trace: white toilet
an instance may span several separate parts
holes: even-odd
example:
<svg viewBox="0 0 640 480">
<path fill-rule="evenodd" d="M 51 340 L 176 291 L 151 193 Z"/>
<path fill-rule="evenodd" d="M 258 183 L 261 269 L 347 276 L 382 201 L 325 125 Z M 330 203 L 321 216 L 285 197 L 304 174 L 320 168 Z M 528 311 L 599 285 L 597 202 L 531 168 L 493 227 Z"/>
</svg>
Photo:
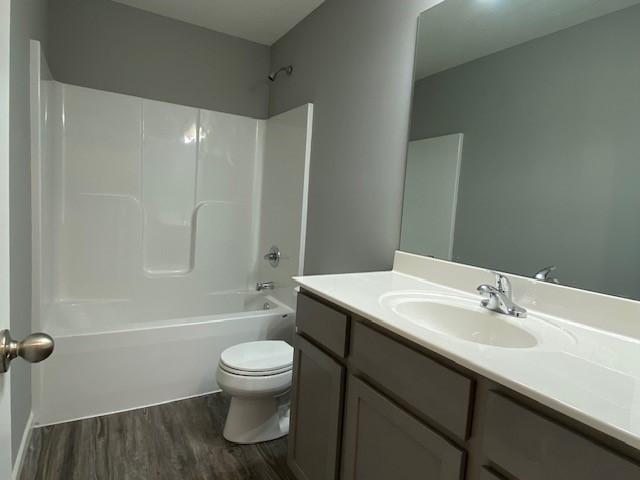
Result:
<svg viewBox="0 0 640 480">
<path fill-rule="evenodd" d="M 293 348 L 284 341 L 258 341 L 236 345 L 225 350 L 221 355 L 217 371 L 217 381 L 220 388 L 231 396 L 231 402 L 223 433 L 224 437 L 231 442 L 242 444 L 249 444 L 273 440 L 289 433 L 289 394 L 292 378 Z"/>
</svg>

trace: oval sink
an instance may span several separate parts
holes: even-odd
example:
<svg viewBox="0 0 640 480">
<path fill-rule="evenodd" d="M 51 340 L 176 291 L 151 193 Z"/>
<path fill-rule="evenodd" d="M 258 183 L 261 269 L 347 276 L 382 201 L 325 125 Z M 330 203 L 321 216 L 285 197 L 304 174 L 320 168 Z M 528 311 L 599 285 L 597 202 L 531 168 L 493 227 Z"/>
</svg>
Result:
<svg viewBox="0 0 640 480">
<path fill-rule="evenodd" d="M 506 348 L 532 348 L 538 344 L 537 338 L 525 330 L 486 310 L 481 311 L 444 303 L 429 301 L 411 301 L 398 304 L 393 310 L 399 315 L 420 326 L 472 342 Z"/>
<path fill-rule="evenodd" d="M 536 347 L 543 343 L 576 342 L 569 333 L 547 321 L 532 315 L 520 319 L 489 311 L 480 305 L 480 299 L 441 294 L 418 292 L 396 292 L 384 295 L 380 299 L 381 305 L 389 308 L 402 318 L 422 328 L 469 342 L 503 348 L 513 348 L 520 349 Z"/>
</svg>

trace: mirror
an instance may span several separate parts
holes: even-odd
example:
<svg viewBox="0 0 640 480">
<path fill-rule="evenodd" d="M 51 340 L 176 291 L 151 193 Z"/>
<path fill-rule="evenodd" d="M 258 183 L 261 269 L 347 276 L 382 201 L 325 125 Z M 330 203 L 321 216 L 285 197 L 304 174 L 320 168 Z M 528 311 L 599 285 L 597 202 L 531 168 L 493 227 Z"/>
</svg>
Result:
<svg viewBox="0 0 640 480">
<path fill-rule="evenodd" d="M 640 300 L 640 0 L 446 0 L 420 15 L 400 250 L 531 277 L 547 266 L 557 267 L 547 278 L 565 285 Z"/>
</svg>

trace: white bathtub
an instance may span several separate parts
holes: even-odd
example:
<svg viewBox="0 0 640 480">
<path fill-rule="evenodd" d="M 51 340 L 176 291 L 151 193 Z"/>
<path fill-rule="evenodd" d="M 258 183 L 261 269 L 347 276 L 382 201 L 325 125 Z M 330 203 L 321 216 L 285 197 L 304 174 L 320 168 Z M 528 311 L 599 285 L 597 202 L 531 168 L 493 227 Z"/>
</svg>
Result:
<svg viewBox="0 0 640 480">
<path fill-rule="evenodd" d="M 55 352 L 47 361 L 33 367 L 34 413 L 36 424 L 45 425 L 122 411 L 210 393 L 219 390 L 215 378 L 216 365 L 221 352 L 227 347 L 243 342 L 265 339 L 290 339 L 293 331 L 294 311 L 270 296 L 246 293 L 232 293 L 205 296 L 197 299 L 185 299 L 176 306 L 175 301 L 127 302 L 58 303 L 53 306 L 48 330 L 56 340 Z"/>
</svg>

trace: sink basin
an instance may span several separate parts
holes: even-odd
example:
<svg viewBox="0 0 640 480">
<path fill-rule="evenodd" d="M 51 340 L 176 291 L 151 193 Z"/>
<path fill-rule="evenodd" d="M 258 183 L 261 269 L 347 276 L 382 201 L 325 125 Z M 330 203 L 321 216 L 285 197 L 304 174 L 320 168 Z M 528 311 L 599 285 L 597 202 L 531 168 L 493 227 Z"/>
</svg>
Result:
<svg viewBox="0 0 640 480">
<path fill-rule="evenodd" d="M 519 319 L 490 311 L 480 306 L 480 300 L 456 296 L 422 293 L 395 293 L 384 295 L 380 300 L 381 305 L 390 308 L 399 316 L 415 325 L 431 331 L 450 336 L 469 342 L 503 348 L 525 349 L 537 347 L 544 341 L 556 341 L 565 336 L 564 340 L 571 340 L 569 334 L 544 320 L 532 315 Z"/>
</svg>

